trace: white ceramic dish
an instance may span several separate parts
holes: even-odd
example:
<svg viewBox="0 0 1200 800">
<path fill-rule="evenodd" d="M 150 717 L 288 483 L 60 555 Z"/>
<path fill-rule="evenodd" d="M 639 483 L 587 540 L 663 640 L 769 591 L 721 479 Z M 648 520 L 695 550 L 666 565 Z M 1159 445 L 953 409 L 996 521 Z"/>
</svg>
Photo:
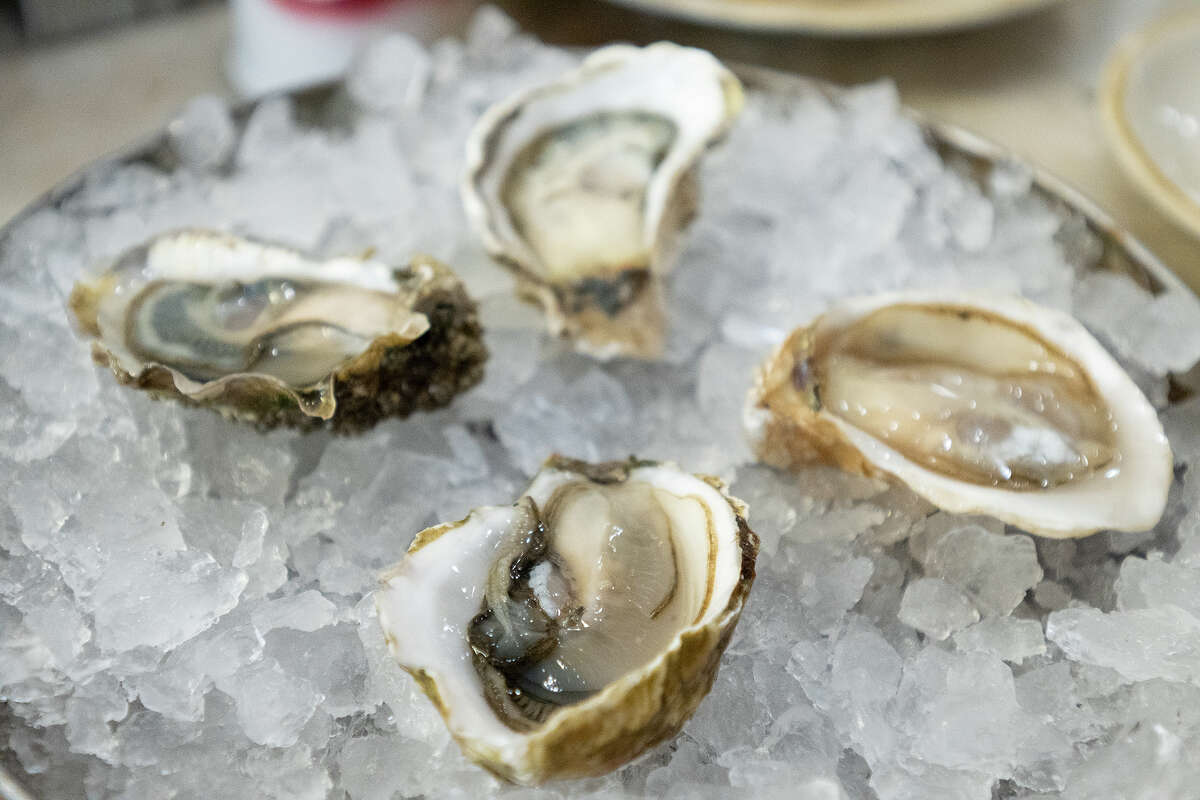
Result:
<svg viewBox="0 0 1200 800">
<path fill-rule="evenodd" d="M 938 32 L 978 26 L 1032 12 L 1052 5 L 1062 0 L 612 0 L 618 3 L 645 11 L 729 27 L 770 31 L 800 32 L 836 36 L 885 36 Z"/>
<path fill-rule="evenodd" d="M 1169 16 L 1122 41 L 1114 52 L 1105 71 L 1100 94 L 1101 113 L 1110 143 L 1120 163 L 1134 182 L 1157 205 L 1179 223 L 1200 237 L 1200 10 Z"/>
</svg>

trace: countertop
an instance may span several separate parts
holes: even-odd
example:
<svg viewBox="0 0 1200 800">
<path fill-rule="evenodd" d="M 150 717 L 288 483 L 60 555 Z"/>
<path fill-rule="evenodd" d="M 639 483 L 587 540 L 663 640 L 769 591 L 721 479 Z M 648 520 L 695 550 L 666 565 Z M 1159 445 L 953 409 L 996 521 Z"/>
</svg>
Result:
<svg viewBox="0 0 1200 800">
<path fill-rule="evenodd" d="M 886 40 L 828 40 L 804 36 L 742 33 L 658 18 L 593 0 L 553 3 L 536 0 L 501 0 L 498 4 L 530 30 L 551 43 L 589 46 L 618 39 L 639 42 L 669 39 L 708 48 L 722 58 L 780 68 L 847 84 L 891 76 L 909 105 L 932 118 L 960 125 L 1004 146 L 1077 187 L 1104 208 L 1194 288 L 1200 291 L 1200 243 L 1153 208 L 1124 176 L 1105 144 L 1095 102 L 1095 89 L 1106 55 L 1121 35 L 1172 9 L 1195 5 L 1195 0 L 1070 0 L 1026 18 L 967 32 Z M 24 48 L 0 57 L 0 221 L 5 220 L 82 165 L 133 140 L 160 125 L 191 96 L 204 92 L 233 95 L 222 71 L 231 20 L 221 4 L 128 27 L 45 46 Z"/>
</svg>

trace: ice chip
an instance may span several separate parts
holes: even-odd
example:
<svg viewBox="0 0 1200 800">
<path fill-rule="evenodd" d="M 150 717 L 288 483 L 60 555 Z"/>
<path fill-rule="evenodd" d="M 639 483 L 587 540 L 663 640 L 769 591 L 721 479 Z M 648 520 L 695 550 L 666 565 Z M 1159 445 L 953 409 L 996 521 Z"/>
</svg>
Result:
<svg viewBox="0 0 1200 800">
<path fill-rule="evenodd" d="M 211 95 L 202 95 L 191 100 L 177 116 L 167 125 L 167 134 L 173 150 L 185 168 L 198 171 L 218 170 L 226 164 L 235 146 L 237 134 L 228 104 L 224 99 Z"/>
<path fill-rule="evenodd" d="M 346 716 L 369 708 L 370 704 L 365 701 L 366 675 L 366 656 L 355 625 L 346 623 L 324 627 L 312 632 L 295 629 L 281 628 L 267 634 L 266 651 L 268 657 L 276 659 L 289 674 L 304 679 L 322 697 L 322 709 L 336 717 Z"/>
<path fill-rule="evenodd" d="M 1041 625 L 1037 620 L 1006 617 L 991 617 L 954 634 L 954 643 L 959 650 L 989 653 L 1011 663 L 1019 664 L 1029 658 L 1044 654 L 1046 646 Z"/>
<path fill-rule="evenodd" d="M 515 21 L 496 6 L 485 4 L 476 11 L 469 22 L 465 38 L 468 49 L 473 55 L 489 55 L 501 50 L 509 40 L 519 33 L 519 27 Z"/>
<path fill-rule="evenodd" d="M 1075 300 L 1077 316 L 1105 340 L 1115 346 L 1120 354 L 1160 374 L 1170 372 L 1185 373 L 1200 361 L 1200 312 L 1184 292 L 1174 292 L 1152 295 L 1118 272 L 1094 272 L 1084 277 L 1078 284 Z M 1170 325 L 1160 324 L 1162 320 L 1172 320 Z"/>
<path fill-rule="evenodd" d="M 1175 605 L 1106 613 L 1094 608 L 1070 608 L 1049 614 L 1045 636 L 1060 647 L 1071 660 L 1112 668 L 1129 681 L 1145 681 L 1157 678 L 1200 683 L 1200 620 Z"/>
<path fill-rule="evenodd" d="M 290 98 L 283 96 L 265 100 L 256 105 L 243 130 L 236 156 L 238 167 L 251 168 L 283 158 L 300 133 L 294 121 L 293 103 Z"/>
<path fill-rule="evenodd" d="M 1155 559 L 1128 557 L 1122 562 L 1116 584 L 1118 605 L 1123 610 L 1143 609 L 1166 605 L 1175 605 L 1200 620 L 1200 593 L 1196 590 L 1200 582 L 1200 571 Z"/>
<path fill-rule="evenodd" d="M 376 40 L 360 53 L 345 79 L 347 90 L 359 105 L 371 111 L 390 113 L 413 110 L 419 107 L 432 74 L 432 63 L 426 48 L 414 37 L 405 33 L 389 33 Z"/>
<path fill-rule="evenodd" d="M 323 698 L 307 680 L 285 673 L 275 660 L 265 659 L 247 666 L 234 675 L 217 680 L 217 687 L 234 699 L 237 706 L 237 718 L 247 737 L 256 743 L 273 747 L 289 747 L 295 744 L 301 732 Z"/>
<path fill-rule="evenodd" d="M 75 751 L 97 756 L 111 762 L 119 745 L 110 723 L 123 719 L 128 712 L 129 704 L 122 688 L 118 681 L 106 674 L 101 674 L 79 684 L 66 701 L 66 730 L 67 740 Z"/>
<path fill-rule="evenodd" d="M 979 613 L 965 594 L 954 586 L 938 578 L 921 578 L 906 587 L 897 616 L 901 621 L 938 641 L 944 640 L 951 634 L 979 620 Z"/>
<path fill-rule="evenodd" d="M 115 562 L 102 571 L 89 599 L 94 609 L 96 645 L 103 649 L 121 651 L 141 646 L 170 650 L 206 629 L 235 606 L 247 580 L 244 572 L 223 570 L 210 556 L 189 552 L 181 552 L 151 559 L 140 564 Z"/>
<path fill-rule="evenodd" d="M 319 592 L 312 590 L 308 590 L 292 596 L 269 601 L 253 609 L 251 617 L 256 628 L 260 634 L 265 634 L 278 628 L 288 628 L 299 631 L 312 632 L 331 624 L 335 620 L 336 607 Z"/>
<path fill-rule="evenodd" d="M 1028 536 L 1015 534 L 999 535 L 974 525 L 949 531 L 931 545 L 923 560 L 926 574 L 940 578 L 964 591 L 984 616 L 1008 614 L 1023 600 L 1027 591 L 1037 585 L 1043 577 L 1033 540 Z"/>
<path fill-rule="evenodd" d="M 832 688 L 849 698 L 857 705 L 882 707 L 893 697 L 902 675 L 903 662 L 898 653 L 878 632 L 865 628 L 853 629 L 840 639 L 834 651 L 831 663 L 832 677 Z"/>
</svg>

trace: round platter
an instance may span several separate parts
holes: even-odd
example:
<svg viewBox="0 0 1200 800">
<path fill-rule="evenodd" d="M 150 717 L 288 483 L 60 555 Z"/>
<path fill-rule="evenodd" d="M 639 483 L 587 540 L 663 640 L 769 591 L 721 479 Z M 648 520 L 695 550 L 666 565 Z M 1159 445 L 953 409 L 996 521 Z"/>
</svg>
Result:
<svg viewBox="0 0 1200 800">
<path fill-rule="evenodd" d="M 984 25 L 1044 9 L 1062 0 L 617 0 L 611 1 L 650 13 L 672 16 L 714 25 L 754 30 L 806 33 L 840 36 L 887 36 L 941 32 Z"/>
<path fill-rule="evenodd" d="M 1197 148 L 1200 99 L 1189 76 L 1195 74 L 1200 43 L 1200 12 L 1193 10 L 1172 14 L 1123 40 L 1115 49 L 1104 72 L 1099 92 L 1101 114 L 1108 140 L 1122 167 L 1143 193 L 1194 235 L 1200 236 L 1200 169 Z"/>
<path fill-rule="evenodd" d="M 1047 794 L 1088 765 L 1079 762 L 1080 749 L 1051 730 L 1042 718 L 1017 709 L 1010 669 L 1004 660 L 962 647 L 934 646 L 896 620 L 907 571 L 919 572 L 919 555 L 903 540 L 912 527 L 936 516 L 946 525 L 946 517 L 902 491 L 836 473 L 818 472 L 796 489 L 794 478 L 752 464 L 741 449 L 737 418 L 750 370 L 767 344 L 763 328 L 753 316 L 719 317 L 710 309 L 736 305 L 738 284 L 693 287 L 689 302 L 710 304 L 698 309 L 683 306 L 705 325 L 699 336 L 669 349 L 677 360 L 658 364 L 619 362 L 599 365 L 545 338 L 538 315 L 510 301 L 510 286 L 478 250 L 464 243 L 439 254 L 462 272 L 470 290 L 483 296 L 484 325 L 496 330 L 489 375 L 501 378 L 462 398 L 445 412 L 392 423 L 353 439 L 278 431 L 265 436 L 205 412 L 151 402 L 122 388 L 85 362 L 84 346 L 67 332 L 52 279 L 19 270 L 31 263 L 67 282 L 90 265 L 80 254 L 121 248 L 166 228 L 208 222 L 267 236 L 272 225 L 297 225 L 292 207 L 285 221 L 256 205 L 245 212 L 247 221 L 208 208 L 262 189 L 262 181 L 238 184 L 232 192 L 227 181 L 240 170 L 286 182 L 296 169 L 273 172 L 283 109 L 312 136 L 301 133 L 303 154 L 324 156 L 349 142 L 383 158 L 394 151 L 397 139 L 414 131 L 377 111 L 353 116 L 354 93 L 338 84 L 234 110 L 231 121 L 243 149 L 224 166 L 207 175 L 184 174 L 171 136 L 164 130 L 63 183 L 0 230 L 0 256 L 6 277 L 12 278 L 0 302 L 27 309 L 27 328 L 72 349 L 57 368 L 86 384 L 83 390 L 63 392 L 51 381 L 28 380 L 29 392 L 72 410 L 77 401 L 93 409 L 63 429 L 45 408 L 31 409 L 21 393 L 10 388 L 12 364 L 3 363 L 2 395 L 19 408 L 18 425 L 5 429 L 2 475 L 11 485 L 5 498 L 31 532 L 26 562 L 62 563 L 87 600 L 100 580 L 64 554 L 86 558 L 71 537 L 89 537 L 102 550 L 125 530 L 177 548 L 174 553 L 145 556 L 143 544 L 125 552 L 129 559 L 145 558 L 147 574 L 104 589 L 116 609 L 156 615 L 159 591 L 169 596 L 178 573 L 163 571 L 175 555 L 195 554 L 204 575 L 239 575 L 246 594 L 219 609 L 209 609 L 208 629 L 192 623 L 187 635 L 210 643 L 223 635 L 231 659 L 248 634 L 253 655 L 242 654 L 228 675 L 207 662 L 200 686 L 187 682 L 199 654 L 175 657 L 187 644 L 159 637 L 147 644 L 144 631 L 110 609 L 100 619 L 94 606 L 72 618 L 102 639 L 92 644 L 71 638 L 55 642 L 64 656 L 77 658 L 89 671 L 65 712 L 73 745 L 89 755 L 73 755 L 54 790 L 85 779 L 97 794 L 141 791 L 143 796 L 166 795 L 164 780 L 201 771 L 194 779 L 222 781 L 212 794 L 237 797 L 266 782 L 314 798 L 339 789 L 358 800 L 389 780 L 403 780 L 394 789 L 407 795 L 435 795 L 451 783 L 465 796 L 486 796 L 502 790 L 499 784 L 464 761 L 447 739 L 436 714 L 388 659 L 368 602 L 378 568 L 402 554 L 410 536 L 429 522 L 460 518 L 471 506 L 509 502 L 551 448 L 592 459 L 622 457 L 637 436 L 647 455 L 676 459 L 687 468 L 721 474 L 737 472 L 733 490 L 750 503 L 753 523 L 765 542 L 755 591 L 713 691 L 680 740 L 602 783 L 588 784 L 587 791 L 626 791 L 633 796 L 661 795 L 661 781 L 679 782 L 695 769 L 689 758 L 704 758 L 704 771 L 727 771 L 729 776 L 764 756 L 741 745 L 744 730 L 772 731 L 761 743 L 761 753 L 772 747 L 778 759 L 762 766 L 764 776 L 786 761 L 814 771 L 784 781 L 810 780 L 812 791 L 840 797 L 827 782 L 822 790 L 815 775 L 837 775 L 854 797 L 869 785 L 862 757 L 854 757 L 843 776 L 837 753 L 858 748 L 875 756 L 840 709 L 860 686 L 880 687 L 870 676 L 841 680 L 809 669 L 820 648 L 866 646 L 887 651 L 896 673 L 890 692 L 909 691 L 907 706 L 894 697 L 895 716 L 877 707 L 875 725 L 908 725 L 914 701 L 920 708 L 915 723 L 926 727 L 897 729 L 911 750 L 936 763 L 971 757 L 992 774 L 936 768 L 936 791 L 918 774 L 890 773 L 890 781 L 908 781 L 909 796 L 992 796 L 991 783 L 1010 779 Z M 922 120 L 896 107 L 894 92 L 886 85 L 849 90 L 758 68 L 737 68 L 759 119 L 784 128 L 793 114 L 808 114 L 813 143 L 821 136 L 835 150 L 854 137 L 870 138 L 881 173 L 851 182 L 858 193 L 843 196 L 839 203 L 861 202 L 872 212 L 889 187 L 910 212 L 921 201 L 943 210 L 1000 208 L 981 217 L 963 213 L 948 222 L 931 214 L 909 214 L 910 221 L 931 226 L 935 240 L 951 254 L 920 251 L 930 262 L 926 273 L 907 273 L 896 279 L 919 284 L 950 261 L 975 259 L 981 277 L 1012 254 L 1003 249 L 994 260 L 979 256 L 994 236 L 1041 237 L 1020 288 L 1073 297 L 1076 290 L 1117 292 L 1117 296 L 1133 298 L 1131 318 L 1112 322 L 1105 333 L 1146 328 L 1166 330 L 1165 343 L 1178 338 L 1173 321 L 1200 319 L 1200 301 L 1161 263 L 1084 198 L 1048 174 L 1018 162 L 1000 148 L 959 129 Z M 967 534 L 986 545 L 1014 549 L 1009 555 L 1036 572 L 1014 577 L 1022 589 L 1000 617 L 1020 606 L 1025 624 L 1038 614 L 1066 627 L 1073 600 L 1104 618 L 1115 619 L 1111 597 L 1113 575 L 1122 560 L 1156 564 L 1138 556 L 1180 547 L 1173 527 L 1145 535 L 1098 534 L 1075 548 L 1036 550 L 1033 540 L 1018 531 L 981 527 L 968 519 Z M 360 252 L 365 240 L 392 235 L 396 217 L 381 220 L 379 228 L 361 228 L 354 216 L 373 214 L 390 199 L 382 193 L 363 197 L 355 191 L 372 180 L 372 170 L 396 167 L 365 158 L 340 163 L 315 211 L 300 197 L 298 208 L 316 215 L 302 219 L 326 231 L 317 238 L 323 251 Z M 731 243 L 710 226 L 732 179 L 750 193 L 779 166 L 767 159 L 757 172 L 732 172 L 728 151 L 714 159 L 714 171 L 704 176 L 710 215 L 706 231 L 704 202 L 677 277 L 696 272 L 702 263 L 716 261 Z M 0 734 L 16 733 L 22 759 L 43 759 L 39 786 L 54 765 L 46 748 L 63 745 L 62 715 L 51 704 L 22 710 L 35 717 L 45 709 L 47 729 L 28 726 L 0 704 Z M 1185 369 L 1167 365 L 1154 374 L 1137 372 L 1164 414 L 1179 413 L 1175 426 L 1189 425 L 1191 412 L 1180 400 L 1194 393 Z M 1048 737 L 1044 744 L 1059 771 L 1047 779 L 1043 763 L 1016 749 L 999 759 L 965 750 L 977 735 L 991 743 L 996 732 L 1011 734 L 1012 743 L 1026 740 L 1029 725 Z M 852 226 L 837 242 L 817 242 L 825 223 L 801 231 L 807 235 L 781 240 L 787 247 L 889 245 L 875 225 L 854 227 L 862 218 L 834 209 L 833 224 Z M 985 705 L 963 735 L 946 741 L 941 722 L 924 711 L 942 691 L 953 691 L 960 708 L 975 708 L 964 694 L 978 690 Z M 138 507 L 129 509 L 102 496 L 99 507 L 81 507 L 77 487 L 61 485 L 60 473 L 88 483 L 84 499 L 97 495 L 108 476 L 92 463 L 113 451 L 121 456 L 110 467 Z M 60 694 L 71 695 L 75 678 L 58 675 L 50 655 L 29 645 L 28 692 L 45 690 L 43 670 L 61 682 Z M 31 482 L 55 456 L 54 449 L 68 445 L 77 428 L 89 447 L 71 449 L 44 482 L 72 511 L 62 511 Z M 1110 749 L 1121 768 L 1126 740 L 1120 721 L 1109 721 L 1113 736 L 1101 742 L 1089 727 L 1089 747 Z M 802 158 L 809 156 L 785 135 L 779 141 L 729 140 L 729 151 L 744 153 L 777 145 Z M 0 748 L 0 795 L 7 800 L 28 800 L 2 766 L 18 767 L 17 758 Z M 1046 669 L 1067 667 L 1067 659 L 1038 635 L 1029 656 Z M 725 211 L 731 223 L 762 232 L 763 200 L 755 206 Z M 498 72 L 523 57 L 530 43 L 520 40 L 510 47 L 486 47 L 487 58 L 499 59 Z M 9 605 L 34 602 L 0 579 L 0 623 L 16 619 Z M 469 93 L 474 115 L 481 95 L 491 102 L 512 88 L 482 82 Z M 424 138 L 431 148 L 449 163 L 461 153 L 460 142 Z M 1039 255 L 1053 263 L 1063 284 L 1041 284 Z M 160 678 L 173 692 L 190 685 L 200 712 L 158 687 Z M 7 321 L 1 332 L 10 353 L 27 343 Z M 124 176 L 136 194 L 132 201 L 115 195 L 114 176 Z M 1103 684 L 1109 669 L 1096 671 L 1096 693 L 1121 691 L 1116 680 Z M 725 754 L 696 745 L 710 736 L 728 737 Z M 950 688 L 919 672 L 939 668 L 958 681 Z M 1039 764 L 1035 773 L 1012 773 L 1005 758 Z M 789 726 L 817 716 L 817 702 L 824 718 L 800 736 Z M 773 628 L 789 609 L 797 614 L 797 631 Z M 821 754 L 802 749 L 809 734 L 826 738 Z M 897 167 L 920 186 L 911 192 L 895 185 Z M 1042 587 L 1042 574 L 1058 588 L 1034 603 L 1034 587 Z M 1071 650 L 1071 659 L 1104 666 L 1103 657 Z M 826 214 L 823 203 L 799 205 L 796 214 Z M 0 530 L 0 548 L 27 546 L 9 537 L 9 526 Z M 202 744 L 219 729 L 235 743 Z M 773 290 L 749 280 L 739 287 L 746 293 Z M 731 722 L 726 716 L 759 713 L 757 722 Z M 263 728 L 257 715 L 279 714 L 275 727 Z M 444 108 L 430 109 L 432 124 L 447 123 Z M 673 384 L 687 386 L 688 397 L 667 397 Z M 431 236 L 464 237 L 460 231 L 435 228 Z M 862 256 L 850 265 L 868 270 L 877 262 Z M 213 764 L 232 760 L 238 767 L 219 774 Z M 305 597 L 305 618 L 287 604 Z M 852 131 L 839 133 L 838 122 L 853 116 Z M 1180 453 L 1200 453 L 1194 441 L 1184 441 Z M 283 699 L 257 702 L 267 687 Z M 1187 509 L 1175 507 L 1169 515 L 1172 527 Z M 434 170 L 434 178 L 451 187 L 453 177 Z M 1065 635 L 1051 641 L 1065 649 L 1075 640 Z M 432 200 L 430 214 L 453 214 Z M 599 418 L 598 406 L 608 406 L 616 416 Z M 189 207 L 210 214 L 196 221 L 190 217 Z M 852 663 L 856 653 L 846 648 L 839 658 Z M 289 710 L 292 705 L 308 713 L 299 721 Z M 877 623 L 908 661 L 873 627 Z M 780 646 L 779 636 L 805 637 Z M 743 265 L 736 250 L 726 263 Z M 92 527 L 80 526 L 75 518 L 89 517 Z M 671 777 L 653 777 L 660 770 L 675 770 Z M 746 258 L 745 270 L 754 270 L 756 258 Z M 835 669 L 833 652 L 820 654 Z M 37 367 L 49 375 L 48 356 Z M 911 755 L 896 749 L 897 764 Z M 1124 709 L 1140 697 L 1122 697 Z M 35 731 L 53 729 L 44 742 Z M 411 218 L 418 218 L 424 209 L 410 207 Z M 1168 696 L 1181 705 L 1191 696 Z M 969 785 L 985 794 L 959 792 Z M 121 211 L 130 202 L 137 208 L 133 214 Z M 403 751 L 407 766 L 391 754 Z M 28 637 L 23 622 L 11 624 Z M 338 683 L 347 674 L 358 683 Z M 826 278 L 813 271 L 814 284 Z M 1142 665 L 1142 676 L 1156 669 Z M 576 438 L 585 429 L 591 438 Z"/>
</svg>

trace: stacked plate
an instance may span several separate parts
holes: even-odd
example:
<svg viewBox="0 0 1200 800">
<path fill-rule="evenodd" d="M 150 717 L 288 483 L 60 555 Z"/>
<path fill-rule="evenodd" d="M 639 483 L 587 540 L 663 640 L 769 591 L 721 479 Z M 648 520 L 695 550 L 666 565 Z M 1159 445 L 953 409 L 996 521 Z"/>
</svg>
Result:
<svg viewBox="0 0 1200 800">
<path fill-rule="evenodd" d="M 877 36 L 944 31 L 985 24 L 1031 12 L 1051 5 L 1061 0 L 615 0 L 623 4 L 647 11 L 730 27 L 836 35 Z"/>
</svg>

